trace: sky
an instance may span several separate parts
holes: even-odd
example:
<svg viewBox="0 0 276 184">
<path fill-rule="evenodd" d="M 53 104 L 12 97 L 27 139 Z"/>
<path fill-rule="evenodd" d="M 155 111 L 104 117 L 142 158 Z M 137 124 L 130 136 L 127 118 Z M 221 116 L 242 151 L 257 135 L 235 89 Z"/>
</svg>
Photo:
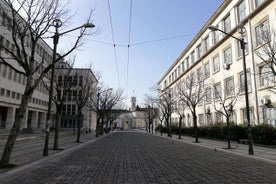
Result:
<svg viewBox="0 0 276 184">
<path fill-rule="evenodd" d="M 85 38 L 85 44 L 73 54 L 76 56 L 75 67 L 86 67 L 93 66 L 93 70 L 101 73 L 101 81 L 108 87 L 114 90 L 121 89 L 124 91 L 125 103 L 129 105 L 131 96 L 136 96 L 138 105 L 143 106 L 145 95 L 153 93 L 152 87 L 157 85 L 161 78 L 203 26 L 225 0 L 77 0 L 72 0 L 69 4 L 70 10 L 74 14 L 67 28 L 69 29 L 81 25 L 86 21 L 91 9 L 93 9 L 92 22 L 95 26 L 93 31 L 97 32 Z M 63 45 L 59 44 L 58 49 L 62 50 Z"/>
</svg>

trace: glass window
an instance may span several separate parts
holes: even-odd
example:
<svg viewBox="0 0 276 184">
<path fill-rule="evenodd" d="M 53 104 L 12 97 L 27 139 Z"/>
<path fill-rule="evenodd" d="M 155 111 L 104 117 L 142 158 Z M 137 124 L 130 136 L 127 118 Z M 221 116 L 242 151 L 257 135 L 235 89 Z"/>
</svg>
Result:
<svg viewBox="0 0 276 184">
<path fill-rule="evenodd" d="M 232 77 L 228 78 L 225 80 L 225 93 L 226 97 L 228 97 L 234 95 L 235 90 L 234 83 L 234 78 Z"/>
<path fill-rule="evenodd" d="M 229 121 L 232 122 L 236 123 L 237 121 L 236 111 L 234 110 L 233 110 L 229 118 Z"/>
<path fill-rule="evenodd" d="M 260 86 L 262 87 L 266 87 L 272 85 L 274 82 L 274 78 L 271 68 L 267 65 L 265 65 L 261 67 L 260 70 Z"/>
<path fill-rule="evenodd" d="M 210 69 L 209 62 L 204 65 L 205 78 L 210 77 Z"/>
<path fill-rule="evenodd" d="M 255 0 L 256 6 L 257 7 L 261 5 L 265 0 Z"/>
<path fill-rule="evenodd" d="M 223 21 L 224 30 L 227 34 L 228 33 L 231 31 L 231 24 L 230 13 L 228 16 L 227 15 Z"/>
<path fill-rule="evenodd" d="M 251 108 L 249 110 L 250 122 L 253 126 L 255 119 L 254 117 L 253 108 Z M 244 122 L 242 123 L 247 124 L 247 113 L 246 109 L 244 109 L 242 110 L 243 116 L 243 120 Z"/>
<path fill-rule="evenodd" d="M 239 23 L 241 23 L 245 18 L 247 14 L 246 9 L 245 1 L 243 0 L 238 4 L 237 8 L 238 22 Z"/>
<path fill-rule="evenodd" d="M 240 41 L 237 41 L 238 55 L 238 57 L 241 57 L 242 55 L 242 50 Z M 246 36 L 244 37 L 245 47 L 245 53 L 248 53 L 248 40 Z"/>
<path fill-rule="evenodd" d="M 195 53 L 194 50 L 191 54 L 191 66 L 195 61 Z"/>
<path fill-rule="evenodd" d="M 219 39 L 219 31 L 212 31 L 213 35 L 213 44 L 216 45 L 214 44 L 218 43 Z M 217 27 L 217 26 L 216 25 L 216 27 Z"/>
<path fill-rule="evenodd" d="M 205 95 L 206 93 L 206 101 L 207 103 L 211 103 L 212 98 L 211 89 L 212 88 L 207 88 L 206 91 Z"/>
<path fill-rule="evenodd" d="M 216 83 L 214 86 L 214 97 L 217 101 L 217 99 L 221 99 L 222 95 L 221 83 L 219 82 L 220 83 Z"/>
<path fill-rule="evenodd" d="M 215 112 L 215 122 L 217 123 L 222 122 L 222 114 L 221 114 L 217 112 Z"/>
<path fill-rule="evenodd" d="M 244 75 L 243 72 L 240 76 L 240 88 L 241 92 L 245 92 L 245 84 Z M 252 88 L 251 85 L 252 87 L 251 82 L 251 76 L 249 71 L 247 71 L 247 80 L 248 92 L 251 92 L 252 90 Z"/>
<path fill-rule="evenodd" d="M 220 70 L 220 65 L 219 56 L 215 56 L 217 57 L 213 58 L 213 72 L 216 72 Z"/>
<path fill-rule="evenodd" d="M 258 46 L 263 44 L 269 41 L 270 37 L 269 36 L 269 25 L 267 20 L 265 20 L 265 21 L 261 23 L 261 24 L 257 26 L 255 30 L 256 32 L 256 45 Z"/>
<path fill-rule="evenodd" d="M 223 55 L 224 53 L 224 63 L 227 64 L 232 64 L 232 51 L 231 47 L 229 47 L 225 50 L 224 51 Z"/>
<path fill-rule="evenodd" d="M 203 79 L 203 75 L 202 68 L 201 67 L 197 69 L 197 77 L 198 81 L 201 81 Z"/>
</svg>

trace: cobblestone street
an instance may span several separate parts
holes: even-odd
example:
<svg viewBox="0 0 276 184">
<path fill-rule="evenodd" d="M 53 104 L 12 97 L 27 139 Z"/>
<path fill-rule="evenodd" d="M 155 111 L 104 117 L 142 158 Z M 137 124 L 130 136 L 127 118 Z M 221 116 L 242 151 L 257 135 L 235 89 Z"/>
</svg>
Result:
<svg viewBox="0 0 276 184">
<path fill-rule="evenodd" d="M 116 132 L 92 142 L 87 143 L 77 149 L 73 149 L 56 156 L 49 157 L 47 161 L 40 162 L 17 172 L 5 173 L 0 177 L 0 183 L 6 183 L 13 184 L 18 183 L 23 184 L 33 184 L 84 183 L 90 184 L 95 183 L 192 183 L 275 183 L 276 179 L 276 164 L 244 156 L 198 146 L 195 144 L 189 144 L 143 133 L 135 132 Z"/>
</svg>

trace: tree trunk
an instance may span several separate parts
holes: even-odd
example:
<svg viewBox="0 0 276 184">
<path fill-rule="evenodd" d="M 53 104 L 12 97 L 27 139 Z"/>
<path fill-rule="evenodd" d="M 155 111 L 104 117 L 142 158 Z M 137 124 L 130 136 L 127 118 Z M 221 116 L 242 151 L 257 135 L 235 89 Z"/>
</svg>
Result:
<svg viewBox="0 0 276 184">
<path fill-rule="evenodd" d="M 53 150 L 59 150 L 58 144 L 59 140 L 60 125 L 61 119 L 61 114 L 58 112 L 56 115 L 55 129 L 54 140 Z"/>
<path fill-rule="evenodd" d="M 182 121 L 182 116 L 180 116 L 179 121 L 179 134 L 178 138 L 181 139 L 181 135 Z"/>
<path fill-rule="evenodd" d="M 230 132 L 230 128 L 229 117 L 228 114 L 226 118 L 227 124 L 227 135 L 228 145 L 228 149 L 231 149 L 231 143 Z"/>
<path fill-rule="evenodd" d="M 193 120 L 194 126 L 195 138 L 195 142 L 198 143 L 199 142 L 198 139 L 198 134 L 197 121 L 197 117 L 195 113 L 193 113 Z"/>
<path fill-rule="evenodd" d="M 77 138 L 76 142 L 79 143 L 80 141 L 81 128 L 80 123 L 81 125 L 81 112 L 78 113 L 77 126 Z"/>
<path fill-rule="evenodd" d="M 26 112 L 27 107 L 28 103 L 28 99 L 32 96 L 33 90 L 28 87 L 26 87 L 30 85 L 26 85 L 25 92 L 23 96 L 23 98 L 18 110 L 16 111 L 15 120 L 11 129 L 1 158 L 0 163 L 0 168 L 3 168 L 8 166 L 12 152 L 17 136 L 17 134 L 20 128 L 22 120 L 23 119 Z"/>
</svg>

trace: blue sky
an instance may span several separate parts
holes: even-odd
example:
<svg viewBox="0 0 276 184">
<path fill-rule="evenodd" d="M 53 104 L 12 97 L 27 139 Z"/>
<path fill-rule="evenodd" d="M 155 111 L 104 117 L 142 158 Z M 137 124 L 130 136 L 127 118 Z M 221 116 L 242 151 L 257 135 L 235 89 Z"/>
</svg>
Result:
<svg viewBox="0 0 276 184">
<path fill-rule="evenodd" d="M 75 67 L 87 67 L 92 63 L 94 69 L 102 73 L 102 80 L 104 84 L 115 89 L 120 88 L 124 90 L 127 105 L 129 105 L 130 97 L 136 95 L 138 104 L 142 106 L 145 94 L 153 93 L 150 88 L 158 83 L 160 79 L 201 28 L 213 14 L 224 0 L 132 0 L 131 23 L 130 35 L 129 33 L 130 11 L 130 6 L 131 0 L 110 0 L 109 2 L 111 13 L 111 20 L 110 22 L 108 0 L 72 0 L 70 4 L 71 11 L 76 13 L 73 18 L 69 27 L 78 26 L 85 22 L 91 8 L 94 9 L 93 16 L 93 22 L 98 30 L 97 34 L 89 37 L 82 48 L 75 53 L 76 57 Z M 115 57 L 112 34 L 111 21 L 114 34 L 116 57 Z M 128 48 L 129 34 L 130 36 L 130 45 Z M 173 37 L 179 37 L 174 39 L 167 39 Z M 58 49 L 63 49 L 61 44 Z"/>
</svg>

